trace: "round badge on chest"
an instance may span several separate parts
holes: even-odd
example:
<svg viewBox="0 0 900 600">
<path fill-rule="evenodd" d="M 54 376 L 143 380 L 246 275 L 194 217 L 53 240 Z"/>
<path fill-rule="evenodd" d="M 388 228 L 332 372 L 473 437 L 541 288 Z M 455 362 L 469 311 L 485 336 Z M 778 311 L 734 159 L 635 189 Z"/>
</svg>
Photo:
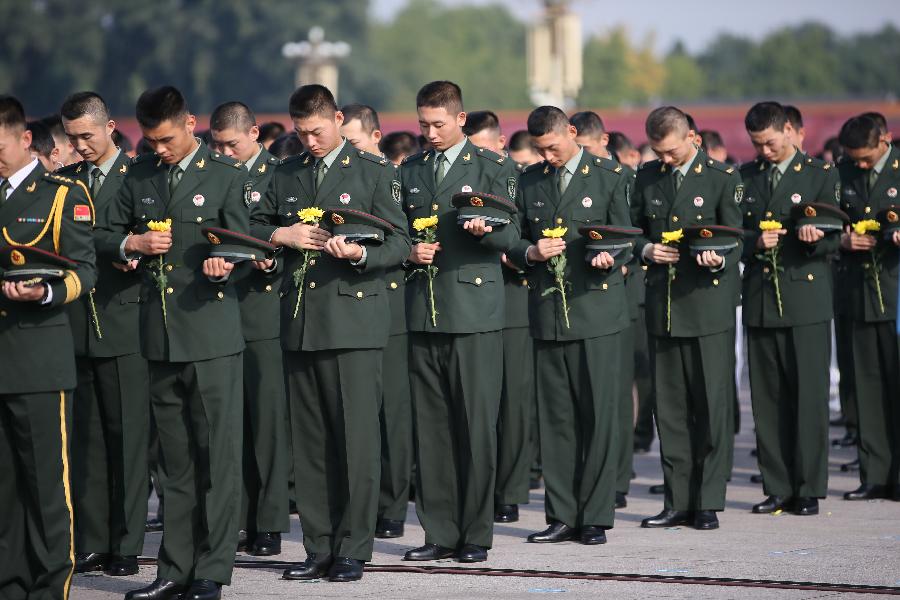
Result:
<svg viewBox="0 0 900 600">
<path fill-rule="evenodd" d="M 589 197 L 584 197 L 582 201 L 582 206 L 586 208 L 590 208 L 592 205 L 592 199 Z"/>
<path fill-rule="evenodd" d="M 797 204 L 801 203 L 802 197 L 799 193 L 794 193 L 795 194 L 792 194 L 790 200 L 791 198 L 792 203 Z"/>
<path fill-rule="evenodd" d="M 698 208 L 702 207 L 704 203 L 704 199 L 699 196 L 694 198 L 693 202 L 694 206 Z"/>
</svg>

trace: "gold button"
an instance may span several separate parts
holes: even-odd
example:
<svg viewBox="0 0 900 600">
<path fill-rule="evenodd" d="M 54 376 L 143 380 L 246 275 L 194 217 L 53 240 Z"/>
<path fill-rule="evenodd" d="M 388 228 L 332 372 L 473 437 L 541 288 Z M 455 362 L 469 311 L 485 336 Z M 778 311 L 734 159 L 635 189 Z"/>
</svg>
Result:
<svg viewBox="0 0 900 600">
<path fill-rule="evenodd" d="M 748 212 L 747 215 L 748 217 L 752 216 L 752 212 Z"/>
<path fill-rule="evenodd" d="M 563 223 L 563 219 L 559 217 L 556 219 L 556 223 L 558 224 L 562 224 Z"/>
<path fill-rule="evenodd" d="M 356 293 L 356 297 L 360 299 L 361 299 L 364 297 L 364 293 L 361 291 L 357 291 Z"/>
<path fill-rule="evenodd" d="M 432 205 L 432 209 L 433 211 L 437 211 L 439 207 L 439 205 L 435 203 L 435 204 Z"/>
<path fill-rule="evenodd" d="M 678 220 L 679 220 L 677 216 L 672 216 L 672 221 L 674 222 L 678 222 Z"/>
<path fill-rule="evenodd" d="M 648 265 L 642 265 L 642 270 L 647 271 L 648 269 Z"/>
<path fill-rule="evenodd" d="M 390 282 L 390 288 L 393 289 L 397 289 L 398 287 L 398 286 L 397 282 Z"/>
<path fill-rule="evenodd" d="M 698 221 L 701 220 L 702 220 L 702 215 L 697 215 L 696 218 Z"/>
<path fill-rule="evenodd" d="M 528 281 L 527 279 L 523 279 L 521 283 L 522 286 L 527 287 L 528 285 Z"/>
<path fill-rule="evenodd" d="M 867 269 L 871 267 L 871 264 L 867 262 L 863 264 L 863 266 L 866 270 Z"/>
<path fill-rule="evenodd" d="M 287 212 L 286 215 L 288 217 L 292 216 L 292 212 Z"/>
<path fill-rule="evenodd" d="M 224 292 L 220 291 L 217 294 L 217 298 L 219 299 L 223 299 L 225 295 L 224 296 Z"/>
<path fill-rule="evenodd" d="M 272 291 L 272 286 L 270 285 L 266 285 L 265 287 L 265 291 L 268 292 Z"/>
<path fill-rule="evenodd" d="M 607 283 L 603 283 L 601 287 L 602 287 L 603 290 L 607 290 L 608 289 L 608 285 Z"/>
<path fill-rule="evenodd" d="M 198 223 L 202 222 L 203 218 L 199 216 L 197 217 L 196 218 L 196 222 Z"/>
<path fill-rule="evenodd" d="M 476 277 L 474 281 L 475 284 L 477 285 L 481 285 L 483 280 L 482 279 L 481 277 Z"/>
<path fill-rule="evenodd" d="M 314 289 L 316 286 L 316 282 L 312 281 L 309 284 L 309 288 L 312 289 Z"/>
<path fill-rule="evenodd" d="M 534 222 L 536 222 L 536 223 L 540 221 L 540 219 L 536 217 L 534 218 Z"/>
<path fill-rule="evenodd" d="M 809 281 L 813 281 L 814 279 L 814 275 L 811 273 L 810 272 L 807 276 L 807 278 Z"/>
<path fill-rule="evenodd" d="M 714 278 L 712 282 L 714 286 L 718 286 L 719 284 L 719 280 Z"/>
<path fill-rule="evenodd" d="M 867 206 L 864 210 L 865 213 L 868 214 L 871 212 L 871 207 Z"/>
<path fill-rule="evenodd" d="M 767 274 L 770 272 L 770 268 L 768 267 L 764 267 L 763 270 L 764 273 Z"/>
<path fill-rule="evenodd" d="M 174 293 L 174 289 L 172 287 L 168 287 L 166 290 L 167 295 L 168 294 L 170 294 Z"/>
<path fill-rule="evenodd" d="M 0 310 L 0 317 L 6 317 L 8 313 L 4 310 Z"/>
<path fill-rule="evenodd" d="M 174 269 L 174 266 L 171 264 L 167 264 L 166 266 L 166 270 L 170 272 Z"/>
<path fill-rule="evenodd" d="M 771 211 L 767 211 L 765 214 L 766 217 L 769 218 L 773 216 L 773 213 Z"/>
<path fill-rule="evenodd" d="M 90 291 L 91 295 L 92 294 L 96 293 L 96 288 L 92 288 Z"/>
<path fill-rule="evenodd" d="M 310 259 L 309 264 L 309 266 L 315 266 L 316 262 L 316 259 Z"/>
</svg>

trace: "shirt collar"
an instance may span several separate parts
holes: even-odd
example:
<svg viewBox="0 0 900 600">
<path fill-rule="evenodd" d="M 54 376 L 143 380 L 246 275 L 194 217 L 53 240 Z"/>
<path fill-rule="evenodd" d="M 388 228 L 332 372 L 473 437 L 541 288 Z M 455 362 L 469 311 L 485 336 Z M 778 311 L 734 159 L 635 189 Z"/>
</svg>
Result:
<svg viewBox="0 0 900 600">
<path fill-rule="evenodd" d="M 22 183 L 39 164 L 38 160 L 35 158 L 24 167 L 10 176 L 7 181 L 10 183 L 10 191 L 7 193 L 11 195 L 14 190 Z"/>
<path fill-rule="evenodd" d="M 680 171 L 683 177 L 687 176 L 688 172 L 699 154 L 699 152 L 695 146 L 694 148 L 694 153 L 690 159 L 686 161 L 683 165 L 675 168 L 674 170 Z"/>
<path fill-rule="evenodd" d="M 199 138 L 195 138 L 197 143 L 197 147 L 187 155 L 183 159 L 177 163 L 182 170 L 182 172 L 186 172 L 191 162 L 199 150 L 201 145 Z"/>
<path fill-rule="evenodd" d="M 461 141 L 444 151 L 442 151 L 448 162 L 448 166 L 452 166 L 461 153 L 464 147 L 468 141 L 468 137 L 464 137 Z"/>
<path fill-rule="evenodd" d="M 888 160 L 891 153 L 891 147 L 889 144 L 887 149 L 882 156 L 874 166 L 873 169 L 877 174 L 881 173 Z"/>
<path fill-rule="evenodd" d="M 91 171 L 93 171 L 93 168 L 99 168 L 104 178 L 108 175 L 117 159 L 118 159 L 121 152 L 119 148 L 116 153 L 112 157 L 106 161 L 98 165 L 91 165 Z"/>
<path fill-rule="evenodd" d="M 779 170 L 782 176 L 786 173 L 790 165 L 796 156 L 798 151 L 795 148 L 793 153 L 790 156 L 790 157 L 776 164 L 777 169 Z"/>
<path fill-rule="evenodd" d="M 583 147 L 579 147 L 579 151 L 568 161 L 565 163 L 564 167 L 569 173 L 571 175 L 577 172 L 580 163 L 583 157 L 584 153 Z"/>
<path fill-rule="evenodd" d="M 256 152 L 244 165 L 247 169 L 249 171 L 256 162 L 261 154 L 264 147 L 260 144 L 258 144 L 258 148 Z"/>
<path fill-rule="evenodd" d="M 342 151 L 346 143 L 346 141 L 343 137 L 341 143 L 334 149 L 325 156 L 319 159 L 318 159 L 317 163 L 324 162 L 327 168 L 331 169 L 332 165 Z"/>
</svg>

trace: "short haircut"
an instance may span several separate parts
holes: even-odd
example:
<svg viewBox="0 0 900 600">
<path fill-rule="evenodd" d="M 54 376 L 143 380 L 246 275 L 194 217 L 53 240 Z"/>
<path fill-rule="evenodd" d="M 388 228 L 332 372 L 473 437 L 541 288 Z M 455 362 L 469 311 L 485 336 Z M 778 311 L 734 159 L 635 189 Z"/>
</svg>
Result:
<svg viewBox="0 0 900 600">
<path fill-rule="evenodd" d="M 324 86 L 317 84 L 300 86 L 291 96 L 289 102 L 289 113 L 292 119 L 304 119 L 315 116 L 330 118 L 337 112 L 337 106 L 332 92 Z"/>
<path fill-rule="evenodd" d="M 287 132 L 275 139 L 269 147 L 269 151 L 278 158 L 282 159 L 299 154 L 303 151 L 303 145 L 299 138 L 295 132 Z"/>
<path fill-rule="evenodd" d="M 562 110 L 553 106 L 542 106 L 533 110 L 528 117 L 527 122 L 527 129 L 529 134 L 534 137 L 544 136 L 552 131 L 562 132 L 566 131 L 569 126 L 569 120 Z"/>
<path fill-rule="evenodd" d="M 147 129 L 154 129 L 167 120 L 181 121 L 189 115 L 187 103 L 181 92 L 173 86 L 163 86 L 144 91 L 139 97 L 136 104 L 136 118 L 140 126 Z"/>
<path fill-rule="evenodd" d="M 150 153 L 154 153 L 155 152 L 152 147 L 147 140 L 143 137 L 141 137 L 138 142 L 135 149 L 136 154 L 138 155 Z"/>
<path fill-rule="evenodd" d="M 501 133 L 499 118 L 493 111 L 486 110 L 482 111 L 474 111 L 466 114 L 466 122 L 462 129 L 465 135 L 473 135 L 483 131 L 488 130 L 498 135 Z"/>
<path fill-rule="evenodd" d="M 788 119 L 784 108 L 781 104 L 771 101 L 767 101 L 758 103 L 752 106 L 747 113 L 744 120 L 746 130 L 751 133 L 761 132 L 771 127 L 774 131 L 783 131 Z"/>
<path fill-rule="evenodd" d="M 55 140 L 62 141 L 67 141 L 68 139 L 63 126 L 60 114 L 51 114 L 39 120 L 50 129 L 51 134 Z"/>
<path fill-rule="evenodd" d="M 463 102 L 461 88 L 456 84 L 449 81 L 433 81 L 423 86 L 416 95 L 416 107 L 441 108 L 445 108 L 449 114 L 457 114 L 463 111 Z"/>
<path fill-rule="evenodd" d="M 95 92 L 87 91 L 75 93 L 67 97 L 63 103 L 60 112 L 63 119 L 70 120 L 75 120 L 88 115 L 96 124 L 106 124 L 110 119 L 110 113 L 107 105 L 101 96 Z"/>
<path fill-rule="evenodd" d="M 509 140 L 509 148 L 510 152 L 527 150 L 529 149 L 534 150 L 534 146 L 530 134 L 525 130 L 518 130 L 512 134 Z"/>
<path fill-rule="evenodd" d="M 796 130 L 798 130 L 804 126 L 802 115 L 799 109 L 793 105 L 783 105 L 783 107 L 787 121 L 791 123 L 792 127 Z"/>
<path fill-rule="evenodd" d="M 712 130 L 703 130 L 699 132 L 701 140 L 701 147 L 706 151 L 713 149 L 722 148 L 725 146 L 722 138 L 718 131 Z"/>
<path fill-rule="evenodd" d="M 49 158 L 56 146 L 49 127 L 40 120 L 28 122 L 25 128 L 32 133 L 32 141 L 29 149 L 39 154 L 45 158 Z"/>
<path fill-rule="evenodd" d="M 874 120 L 879 126 L 882 135 L 887 134 L 888 132 L 888 128 L 887 121 L 885 117 L 882 113 L 874 111 L 870 111 L 863 113 L 859 116 L 863 116 L 868 117 Z"/>
<path fill-rule="evenodd" d="M 633 150 L 634 146 L 630 139 L 622 132 L 612 131 L 609 134 L 609 142 L 607 146 L 608 150 L 618 156 L 623 150 Z"/>
<path fill-rule="evenodd" d="M 600 116 L 596 113 L 592 111 L 581 111 L 572 115 L 569 120 L 570 124 L 575 127 L 579 136 L 588 136 L 594 138 L 598 137 L 607 132 Z"/>
<path fill-rule="evenodd" d="M 363 131 L 370 135 L 375 131 L 380 129 L 380 123 L 377 112 L 371 107 L 367 105 L 356 103 L 352 103 L 344 106 L 340 109 L 344 116 L 344 123 L 359 119 Z"/>
<path fill-rule="evenodd" d="M 199 137 L 202 142 L 208 146 L 214 145 L 214 140 L 210 129 L 204 129 L 202 130 L 198 130 L 194 132 L 195 137 Z"/>
<path fill-rule="evenodd" d="M 387 133 L 381 140 L 379 144 L 379 148 L 389 160 L 394 161 L 403 156 L 408 156 L 419 151 L 419 145 L 415 135 L 407 131 Z"/>
<path fill-rule="evenodd" d="M 286 132 L 286 129 L 282 123 L 273 121 L 271 122 L 267 122 L 260 125 L 260 132 L 258 140 L 261 143 L 271 140 L 275 140 Z"/>
<path fill-rule="evenodd" d="M 0 127 L 15 129 L 25 129 L 26 125 L 26 121 L 24 108 L 20 101 L 14 97 L 9 95 L 0 95 Z"/>
<path fill-rule="evenodd" d="M 114 129 L 111 135 L 111 138 L 114 144 L 126 153 L 133 150 L 133 145 L 129 137 L 121 132 L 119 129 Z"/>
<path fill-rule="evenodd" d="M 858 116 L 852 118 L 845 122 L 840 131 L 838 138 L 841 145 L 846 149 L 852 150 L 877 147 L 881 136 L 881 128 L 876 120 L 868 116 Z"/>
<path fill-rule="evenodd" d="M 687 121 L 688 128 L 696 132 L 699 131 L 697 124 L 691 114 L 685 112 L 684 115 Z"/>
<path fill-rule="evenodd" d="M 221 131 L 232 129 L 237 131 L 246 132 L 256 125 L 256 118 L 254 113 L 248 106 L 241 102 L 235 101 L 231 101 L 219 105 L 214 110 L 210 118 L 210 129 L 216 131 Z"/>
<path fill-rule="evenodd" d="M 823 150 L 831 152 L 833 161 L 836 162 L 843 156 L 844 150 L 836 136 L 834 136 L 827 139 L 823 145 Z"/>
<path fill-rule="evenodd" d="M 654 110 L 648 115 L 645 126 L 645 131 L 649 141 L 658 142 L 662 140 L 672 133 L 683 133 L 686 135 L 691 128 L 688 119 L 684 112 L 673 106 L 664 106 Z"/>
</svg>

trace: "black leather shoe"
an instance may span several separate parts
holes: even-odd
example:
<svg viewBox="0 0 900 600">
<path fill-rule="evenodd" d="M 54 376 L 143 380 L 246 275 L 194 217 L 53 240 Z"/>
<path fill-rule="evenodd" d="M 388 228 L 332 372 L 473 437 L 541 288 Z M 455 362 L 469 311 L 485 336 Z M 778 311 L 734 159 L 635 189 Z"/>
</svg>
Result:
<svg viewBox="0 0 900 600">
<path fill-rule="evenodd" d="M 328 573 L 329 581 L 334 582 L 347 582 L 360 580 L 363 576 L 364 562 L 360 560 L 341 557 L 336 557 Z"/>
<path fill-rule="evenodd" d="M 468 563 L 483 562 L 487 560 L 488 554 L 486 548 L 472 544 L 464 544 L 460 550 L 458 556 L 458 561 L 462 563 Z"/>
<path fill-rule="evenodd" d="M 189 587 L 187 586 L 159 578 L 152 583 L 146 587 L 131 591 L 125 594 L 124 600 L 179 600 Z"/>
<path fill-rule="evenodd" d="M 238 552 L 248 552 L 252 547 L 252 543 L 255 536 L 242 528 L 238 533 L 238 542 L 236 550 Z"/>
<path fill-rule="evenodd" d="M 252 549 L 248 549 L 248 553 L 255 556 L 273 556 L 281 554 L 281 534 L 276 532 L 271 533 L 258 533 L 252 545 Z"/>
<path fill-rule="evenodd" d="M 844 436 L 840 438 L 834 439 L 831 441 L 832 447 L 840 447 L 842 448 L 856 446 L 858 439 L 856 433 L 846 432 Z"/>
<path fill-rule="evenodd" d="M 193 581 L 188 591 L 184 596 L 184 600 L 221 600 L 221 584 L 207 579 L 198 579 Z"/>
<path fill-rule="evenodd" d="M 649 517 L 641 521 L 641 528 L 663 528 L 689 524 L 691 521 L 691 513 L 688 511 L 679 511 L 667 509 L 653 517 Z"/>
<path fill-rule="evenodd" d="M 585 545 L 598 545 L 607 543 L 607 540 L 604 528 L 599 526 L 585 526 L 581 528 L 580 535 L 580 542 Z"/>
<path fill-rule="evenodd" d="M 843 472 L 849 472 L 858 471 L 860 468 L 860 462 L 858 458 L 857 459 L 841 465 L 839 469 Z"/>
<path fill-rule="evenodd" d="M 795 502 L 792 509 L 795 515 L 815 515 L 819 514 L 819 506 L 818 499 L 807 497 L 798 497 Z"/>
<path fill-rule="evenodd" d="M 319 556 L 311 552 L 305 561 L 296 566 L 284 570 L 282 575 L 283 579 L 292 580 L 309 580 L 320 579 L 328 575 L 332 562 L 332 557 L 328 555 Z"/>
<path fill-rule="evenodd" d="M 408 551 L 404 555 L 403 560 L 408 561 L 431 561 L 449 558 L 456 556 L 455 550 L 434 544 L 427 543 L 422 546 Z"/>
<path fill-rule="evenodd" d="M 76 555 L 74 573 L 82 573 L 96 571 L 103 571 L 106 567 L 109 561 L 109 555 L 105 553 L 82 553 Z"/>
<path fill-rule="evenodd" d="M 888 494 L 887 487 L 882 485 L 862 484 L 860 487 L 853 491 L 844 494 L 844 499 L 852 501 L 887 498 Z"/>
<path fill-rule="evenodd" d="M 504 505 L 497 505 L 495 509 L 494 522 L 501 523 L 508 523 L 517 522 L 519 519 L 519 510 L 517 504 L 508 504 Z"/>
<path fill-rule="evenodd" d="M 751 483 L 758 484 L 762 484 L 764 481 L 762 474 L 757 473 L 759 474 L 755 474 L 751 475 L 750 479 Z"/>
<path fill-rule="evenodd" d="M 377 521 L 375 533 L 375 537 L 384 539 L 391 538 L 398 538 L 404 536 L 404 521 L 399 520 L 387 519 L 382 518 Z"/>
<path fill-rule="evenodd" d="M 652 485 L 648 488 L 648 493 L 656 495 L 660 495 L 665 493 L 665 484 L 656 484 Z"/>
<path fill-rule="evenodd" d="M 163 525 L 162 521 L 158 518 L 151 518 L 146 521 L 145 528 L 145 532 L 151 533 L 154 532 L 161 532 L 163 529 Z"/>
<path fill-rule="evenodd" d="M 104 571 L 105 575 L 117 577 L 133 575 L 138 573 L 139 569 L 138 561 L 136 556 L 126 556 L 112 555 Z"/>
<path fill-rule="evenodd" d="M 560 522 L 552 522 L 547 529 L 540 532 L 534 533 L 528 536 L 527 541 L 531 543 L 556 543 L 569 541 L 575 538 L 578 533 L 576 529 Z"/>
<path fill-rule="evenodd" d="M 615 509 L 619 509 L 627 507 L 627 502 L 626 493 L 616 492 L 615 495 Z"/>
<path fill-rule="evenodd" d="M 752 513 L 759 514 L 769 514 L 777 511 L 778 510 L 786 510 L 789 506 L 789 499 L 787 498 L 775 495 L 772 495 L 767 497 L 764 501 L 757 504 L 752 507 Z"/>
<path fill-rule="evenodd" d="M 891 500 L 896 502 L 900 502 L 900 485 L 895 485 L 893 491 L 891 495 Z"/>
<path fill-rule="evenodd" d="M 715 511 L 705 510 L 696 511 L 693 522 L 693 527 L 698 530 L 711 530 L 719 528 L 719 522 Z"/>
</svg>

